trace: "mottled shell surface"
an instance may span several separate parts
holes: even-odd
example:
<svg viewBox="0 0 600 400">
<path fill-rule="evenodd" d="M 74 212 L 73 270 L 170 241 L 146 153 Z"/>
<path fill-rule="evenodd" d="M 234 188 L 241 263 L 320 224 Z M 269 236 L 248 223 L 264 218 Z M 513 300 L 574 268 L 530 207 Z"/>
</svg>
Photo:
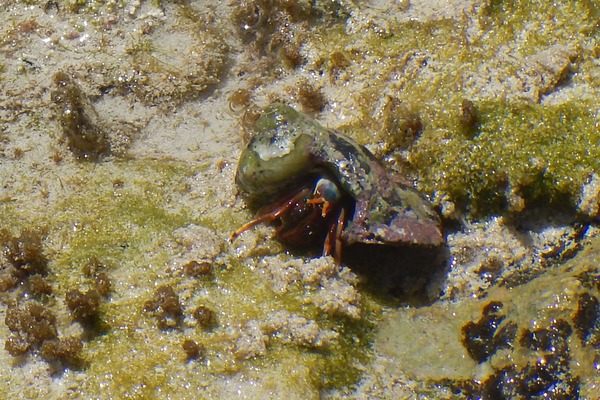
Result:
<svg viewBox="0 0 600 400">
<path fill-rule="evenodd" d="M 241 155 L 236 176 L 236 182 L 243 193 L 254 201 L 268 202 L 283 194 L 310 176 L 331 176 L 339 183 L 345 192 L 355 200 L 354 214 L 341 235 L 347 245 L 355 242 L 391 245 L 413 244 L 418 245 L 440 245 L 444 243 L 439 217 L 425 197 L 401 180 L 388 174 L 371 152 L 348 137 L 325 128 L 312 119 L 283 104 L 273 104 L 267 108 L 254 125 L 250 142 Z"/>
</svg>

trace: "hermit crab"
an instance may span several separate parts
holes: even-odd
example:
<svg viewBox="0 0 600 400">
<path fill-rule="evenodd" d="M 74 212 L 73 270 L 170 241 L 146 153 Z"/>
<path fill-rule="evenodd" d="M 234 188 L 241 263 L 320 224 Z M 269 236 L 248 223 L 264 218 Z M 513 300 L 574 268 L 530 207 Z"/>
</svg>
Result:
<svg viewBox="0 0 600 400">
<path fill-rule="evenodd" d="M 276 103 L 266 108 L 252 128 L 252 138 L 240 157 L 235 180 L 242 194 L 253 204 L 266 204 L 259 210 L 256 218 L 242 226 L 232 234 L 231 241 L 245 231 L 259 224 L 269 222 L 277 224 L 275 236 L 281 242 L 292 245 L 303 245 L 318 241 L 323 243 L 323 255 L 330 255 L 340 263 L 343 246 L 358 243 L 381 245 L 413 245 L 436 246 L 443 243 L 439 217 L 425 198 L 405 181 L 387 173 L 371 152 L 348 137 L 325 128 L 312 119 L 283 104 Z"/>
</svg>

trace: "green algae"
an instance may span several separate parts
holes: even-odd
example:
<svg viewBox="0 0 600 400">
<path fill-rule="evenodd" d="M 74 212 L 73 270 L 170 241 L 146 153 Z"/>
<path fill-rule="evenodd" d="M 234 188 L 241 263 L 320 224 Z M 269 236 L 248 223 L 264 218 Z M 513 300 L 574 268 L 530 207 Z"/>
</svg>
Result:
<svg viewBox="0 0 600 400">
<path fill-rule="evenodd" d="M 431 193 L 438 191 L 448 193 L 459 204 L 476 214 L 499 211 L 509 206 L 507 198 L 515 193 L 523 199 L 527 206 L 565 206 L 573 209 L 578 199 L 580 189 L 592 172 L 600 168 L 600 152 L 597 145 L 600 140 L 600 134 L 597 130 L 598 118 L 592 104 L 587 103 L 552 105 L 526 104 L 514 105 L 498 102 L 485 102 L 476 105 L 478 112 L 478 127 L 474 138 L 469 138 L 461 134 L 458 128 L 453 132 L 427 131 L 414 149 L 415 165 L 422 173 L 425 190 Z M 443 142 L 443 146 L 436 145 Z"/>
<path fill-rule="evenodd" d="M 15 230 L 33 227 L 41 229 L 56 243 L 69 243 L 65 250 L 53 255 L 54 272 L 66 278 L 72 266 L 78 267 L 93 259 L 117 261 L 129 257 L 158 235 L 169 233 L 186 222 L 189 217 L 181 210 L 168 211 L 167 207 L 173 196 L 177 194 L 182 182 L 193 170 L 174 163 L 149 161 L 124 164 L 117 163 L 91 164 L 76 164 L 76 171 L 60 180 L 60 186 L 52 189 L 52 195 L 62 196 L 50 207 L 43 209 L 21 209 L 18 199 L 1 203 L 0 224 Z"/>
<path fill-rule="evenodd" d="M 580 44 L 587 43 L 590 39 L 598 37 L 598 20 L 600 13 L 597 3 L 590 1 L 573 2 L 569 1 L 558 1 L 554 2 L 538 1 L 529 2 L 518 0 L 507 1 L 497 0 L 492 0 L 482 9 L 481 20 L 485 32 L 478 40 L 473 43 L 476 47 L 486 47 L 483 49 L 496 49 L 504 45 L 514 46 L 520 54 L 525 55 L 531 54 L 552 44 L 557 43 L 565 44 L 576 43 Z"/>
<path fill-rule="evenodd" d="M 126 398 L 166 397 L 179 394 L 188 387 L 196 387 L 200 394 L 207 391 L 206 382 L 219 381 L 232 374 L 255 371 L 272 385 L 279 384 L 316 399 L 320 389 L 346 386 L 359 380 L 360 370 L 351 365 L 367 357 L 369 324 L 324 315 L 318 307 L 306 303 L 304 287 L 299 283 L 293 284 L 284 292 L 274 292 L 267 280 L 239 259 L 229 256 L 214 261 L 212 279 L 193 281 L 178 274 L 165 274 L 164 268 L 173 263 L 173 231 L 208 218 L 216 229 L 216 224 L 209 215 L 194 217 L 186 204 L 178 200 L 189 191 L 188 178 L 198 173 L 198 169 L 179 162 L 159 160 L 130 160 L 101 163 L 77 163 L 68 174 L 63 174 L 58 187 L 49 189 L 51 196 L 60 194 L 51 207 L 34 210 L 19 209 L 17 200 L 1 203 L 0 225 L 7 226 L 12 220 L 23 223 L 12 227 L 16 231 L 29 226 L 33 219 L 47 234 L 45 242 L 49 247 L 50 269 L 49 280 L 53 287 L 53 299 L 60 299 L 69 289 L 88 285 L 82 266 L 92 261 L 99 261 L 113 281 L 113 290 L 109 301 L 101 303 L 100 316 L 104 329 L 99 335 L 87 341 L 82 355 L 87 378 L 78 391 L 81 396 L 99 393 L 119 393 Z M 316 322 L 324 330 L 338 332 L 340 338 L 324 348 L 312 348 L 268 337 L 266 353 L 246 360 L 235 355 L 236 333 L 253 321 L 260 321 L 273 310 L 283 310 Z M 150 298 L 157 282 L 171 284 L 179 295 L 185 294 L 185 315 L 190 314 L 195 304 L 207 304 L 217 311 L 218 326 L 208 332 L 186 326 L 170 331 L 161 331 L 143 310 L 145 301 Z M 187 363 L 181 344 L 190 337 L 207 348 L 206 358 L 196 363 Z M 224 222 L 214 233 L 225 238 L 231 228 Z M 51 301 L 53 309 L 61 311 L 62 301 Z M 199 201 L 211 203 L 212 199 L 209 192 Z M 291 372 L 283 376 L 278 371 L 283 367 Z"/>
<path fill-rule="evenodd" d="M 297 311 L 307 318 L 316 317 L 323 327 L 334 328 L 342 335 L 340 341 L 331 348 L 321 349 L 311 349 L 300 346 L 280 343 L 276 340 L 269 339 L 267 351 L 264 355 L 246 360 L 236 358 L 232 352 L 232 339 L 226 330 L 217 328 L 210 332 L 182 330 L 163 332 L 146 325 L 147 317 L 141 313 L 142 302 L 137 299 L 122 305 L 119 312 L 128 315 L 125 321 L 117 316 L 113 321 L 119 328 L 89 345 L 87 356 L 92 361 L 87 372 L 90 377 L 82 388 L 81 394 L 105 391 L 122 393 L 127 398 L 146 398 L 160 392 L 161 396 L 176 395 L 186 398 L 182 391 L 186 388 L 194 388 L 197 392 L 189 398 L 219 396 L 218 389 L 211 389 L 210 384 L 236 373 L 251 374 L 260 372 L 260 381 L 266 386 L 282 386 L 296 395 L 302 393 L 309 394 L 308 398 L 318 398 L 318 392 L 323 389 L 344 387 L 357 381 L 360 376 L 360 370 L 353 366 L 357 361 L 366 361 L 367 353 L 365 345 L 370 342 L 364 324 L 322 317 L 316 308 L 302 304 L 301 291 L 292 289 L 285 294 L 275 294 L 266 287 L 264 280 L 241 265 L 235 265 L 225 270 L 217 271 L 214 284 L 203 286 L 202 290 L 210 292 L 210 300 L 218 309 L 220 325 L 244 326 L 244 321 L 259 320 L 274 308 Z M 197 363 L 186 363 L 181 344 L 183 340 L 190 337 L 206 347 L 206 359 Z"/>
</svg>

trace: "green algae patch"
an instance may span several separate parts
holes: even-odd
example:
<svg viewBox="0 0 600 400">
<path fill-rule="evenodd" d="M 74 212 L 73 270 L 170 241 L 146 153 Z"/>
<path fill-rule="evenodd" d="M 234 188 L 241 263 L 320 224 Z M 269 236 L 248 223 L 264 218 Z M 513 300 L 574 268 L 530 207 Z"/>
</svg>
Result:
<svg viewBox="0 0 600 400">
<path fill-rule="evenodd" d="M 179 377 L 171 373 L 174 364 L 182 363 L 183 352 L 178 352 L 177 338 L 172 335 L 161 335 L 154 332 L 146 333 L 139 330 L 128 333 L 117 331 L 98 340 L 87 347 L 88 355 L 93 361 L 87 371 L 90 377 L 81 388 L 81 392 L 90 395 L 94 393 L 118 393 L 122 398 L 131 399 L 139 399 L 153 397 L 167 397 L 182 389 L 184 384 Z"/>
<path fill-rule="evenodd" d="M 476 214 L 495 213 L 506 207 L 520 212 L 525 206 L 541 206 L 554 205 L 575 208 L 581 187 L 600 166 L 599 133 L 597 129 L 598 117 L 591 104 L 581 103 L 576 104 L 548 105 L 525 104 L 513 105 L 500 102 L 486 102 L 477 104 L 478 126 L 473 138 L 465 137 L 457 128 L 454 132 L 436 131 L 426 131 L 414 150 L 415 165 L 423 174 L 424 189 L 432 194 L 437 191 L 449 194 L 456 203 Z"/>
<path fill-rule="evenodd" d="M 388 160 L 406 175 L 419 182 L 419 187 L 441 205 L 446 216 L 464 214 L 484 216 L 507 209 L 516 212 L 542 204 L 566 206 L 573 210 L 583 186 L 592 171 L 597 170 L 598 116 L 594 110 L 598 95 L 597 68 L 590 61 L 597 58 L 599 9 L 593 2 L 551 2 L 491 1 L 463 16 L 465 24 L 458 24 L 455 18 L 421 19 L 393 21 L 382 16 L 351 19 L 349 24 L 386 27 L 384 35 L 358 30 L 354 34 L 334 29 L 319 33 L 317 42 L 310 42 L 322 55 L 315 64 L 319 68 L 333 64 L 332 47 L 343 53 L 347 61 L 342 69 L 327 71 L 333 85 L 347 85 L 356 89 L 339 109 L 348 116 L 339 128 L 370 148 L 377 157 Z M 576 94 L 577 100 L 561 92 L 570 90 L 575 85 L 584 85 Z"/>
<path fill-rule="evenodd" d="M 12 192 L 1 203 L 0 223 L 13 229 L 43 226 L 49 235 L 61 233 L 78 245 L 68 249 L 82 254 L 95 245 L 101 245 L 105 248 L 118 243 L 120 238 L 131 234 L 133 228 L 144 226 L 149 228 L 146 233 L 173 229 L 188 218 L 175 201 L 187 188 L 183 182 L 186 177 L 194 173 L 193 169 L 177 163 L 162 161 L 149 161 L 135 162 L 131 161 L 127 163 L 79 163 L 57 169 L 57 173 L 49 173 L 42 168 L 43 181 L 26 173 L 25 166 L 16 163 L 11 166 L 13 174 L 8 185 Z M 25 208 L 21 201 L 28 197 L 31 201 Z"/>
<path fill-rule="evenodd" d="M 320 282 L 326 286 L 329 275 L 306 286 L 300 281 L 290 281 L 284 290 L 276 290 L 266 270 L 272 262 L 272 273 L 292 262 L 302 266 L 316 264 L 315 277 L 320 276 L 319 267 L 335 273 L 339 267 L 331 261 L 298 261 L 286 256 L 274 260 L 240 259 L 225 252 L 224 244 L 230 227 L 218 224 L 219 216 L 229 211 L 222 207 L 209 207 L 197 215 L 192 210 L 196 204 L 215 204 L 219 202 L 210 190 L 202 191 L 202 197 L 191 200 L 191 181 L 207 171 L 203 168 L 166 160 L 130 160 L 98 163 L 61 164 L 60 178 L 46 188 L 42 199 L 52 198 L 52 202 L 33 202 L 30 208 L 20 208 L 21 196 L 30 197 L 38 183 L 21 175 L 21 190 L 1 204 L 1 226 L 9 226 L 14 235 L 35 225 L 41 233 L 44 251 L 49 261 L 47 281 L 52 290 L 45 303 L 57 317 L 59 331 L 79 332 L 84 341 L 80 370 L 86 377 L 77 392 L 87 397 L 103 393 L 120 393 L 125 398 L 170 397 L 190 393 L 189 398 L 213 397 L 228 391 L 237 379 L 247 394 L 254 390 L 247 377 L 279 391 L 291 390 L 301 398 L 319 398 L 320 391 L 331 388 L 342 388 L 358 381 L 362 371 L 353 365 L 368 359 L 370 323 L 324 312 L 315 298 L 320 296 Z M 74 289 L 84 293 L 94 288 L 94 269 L 101 271 L 110 282 L 110 289 L 98 307 L 98 323 L 92 328 L 74 321 L 65 304 L 65 295 Z M 172 326 L 163 327 L 145 307 L 162 285 L 171 286 L 182 309 L 181 319 Z M 211 264 L 210 276 L 199 278 L 185 275 L 183 265 L 192 259 Z M 216 325 L 206 329 L 193 320 L 193 310 L 203 305 L 215 311 Z M 204 350 L 198 360 L 188 361 L 182 344 L 193 339 Z"/>
<path fill-rule="evenodd" d="M 176 329 L 163 331 L 155 327 L 141 311 L 141 299 L 148 298 L 148 293 L 127 299 L 115 299 L 111 307 L 120 307 L 120 313 L 129 313 L 127 318 L 115 317 L 112 322 L 114 329 L 108 334 L 88 344 L 86 357 L 90 360 L 89 377 L 79 392 L 86 395 L 101 392 L 122 393 L 125 398 L 167 397 L 176 395 L 181 398 L 209 398 L 220 397 L 234 389 L 250 396 L 257 387 L 280 394 L 285 389 L 295 398 L 319 398 L 322 390 L 346 387 L 358 381 L 362 371 L 354 365 L 367 360 L 372 327 L 369 323 L 327 316 L 303 299 L 304 290 L 296 284 L 283 292 L 273 291 L 268 280 L 261 274 L 242 263 L 232 261 L 232 265 L 222 265 L 214 271 L 214 280 L 200 283 L 178 278 L 169 279 L 185 306 L 184 315 L 197 304 L 209 304 L 216 310 L 218 325 L 212 329 L 204 330 L 186 323 Z M 192 339 L 205 348 L 204 357 L 194 361 L 187 361 L 181 345 L 185 339 Z"/>
<path fill-rule="evenodd" d="M 58 228 L 57 234 L 69 236 L 60 238 L 69 242 L 69 252 L 61 252 L 56 261 L 65 264 L 77 264 L 93 258 L 98 258 L 119 260 L 137 252 L 158 235 L 170 233 L 174 229 L 184 224 L 188 219 L 184 209 L 172 209 L 176 199 L 185 186 L 182 182 L 191 172 L 183 167 L 161 161 L 120 164 L 79 165 L 81 171 L 64 179 L 63 185 L 67 187 L 68 195 L 56 204 L 56 212 L 49 215 L 48 224 Z"/>
<path fill-rule="evenodd" d="M 483 17 L 487 19 L 489 27 L 496 27 L 499 31 L 498 38 L 506 34 L 515 35 L 525 31 L 528 40 L 527 46 L 547 43 L 555 38 L 566 40 L 570 39 L 567 32 L 579 32 L 585 35 L 598 29 L 594 22 L 600 17 L 600 9 L 595 1 L 582 1 L 578 2 L 564 1 L 547 2 L 542 0 L 534 1 L 512 0 L 507 1 L 501 0 L 489 0 L 483 9 Z M 549 38 L 545 29 L 540 30 L 535 28 L 545 26 L 547 30 L 552 27 L 556 28 L 553 35 Z"/>
</svg>

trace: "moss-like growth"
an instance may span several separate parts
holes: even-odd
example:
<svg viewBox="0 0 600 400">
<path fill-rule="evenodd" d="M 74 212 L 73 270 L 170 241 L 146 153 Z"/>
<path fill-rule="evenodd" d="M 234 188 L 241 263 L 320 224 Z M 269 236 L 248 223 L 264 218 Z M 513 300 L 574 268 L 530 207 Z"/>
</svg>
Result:
<svg viewBox="0 0 600 400">
<path fill-rule="evenodd" d="M 373 124 L 379 127 L 371 141 L 373 143 L 377 143 L 381 148 L 378 152 L 382 157 L 400 151 L 410 150 L 415 142 L 421 134 L 423 129 L 423 123 L 420 115 L 416 112 L 410 109 L 397 98 L 389 96 L 382 100 L 382 105 L 377 111 L 373 118 Z"/>
<path fill-rule="evenodd" d="M 301 55 L 300 46 L 298 43 L 288 43 L 290 44 L 283 45 L 279 51 L 279 55 L 283 61 L 284 65 L 285 65 L 289 68 L 293 69 L 297 68 L 305 62 L 305 58 Z"/>
<path fill-rule="evenodd" d="M 4 229 L 0 231 L 0 243 L 4 248 L 4 255 L 12 267 L 14 267 L 13 274 L 15 277 L 22 280 L 29 276 L 38 274 L 44 277 L 47 273 L 48 260 L 43 252 L 42 241 L 42 235 L 40 231 L 24 230 L 17 236 L 12 236 L 8 230 Z"/>
<path fill-rule="evenodd" d="M 212 263 L 205 261 L 199 261 L 193 260 L 183 265 L 184 273 L 187 276 L 196 278 L 206 276 L 212 275 Z"/>
<path fill-rule="evenodd" d="M 43 251 L 42 238 L 42 234 L 39 230 L 35 231 L 27 229 L 21 231 L 20 236 L 13 236 L 8 230 L 4 229 L 0 231 L 0 245 L 4 247 L 4 255 L 7 260 L 9 265 L 4 268 L 0 271 L 0 291 L 9 291 L 21 285 L 24 293 L 39 299 L 52 293 L 52 287 L 46 278 L 48 271 L 48 260 Z"/>
<path fill-rule="evenodd" d="M 80 358 L 81 352 L 83 348 L 83 343 L 79 338 L 73 337 L 64 338 L 49 340 L 44 342 L 40 350 L 40 354 L 47 362 L 59 362 L 64 365 L 75 366 L 79 365 L 82 361 Z"/>
<path fill-rule="evenodd" d="M 107 273 L 102 270 L 106 267 L 95 258 L 94 258 L 84 265 L 83 270 L 84 275 L 88 278 L 92 278 L 94 288 L 98 293 L 102 297 L 107 297 L 110 293 L 112 289 L 112 282 Z"/>
<path fill-rule="evenodd" d="M 195 340 L 187 339 L 182 342 L 182 347 L 186 355 L 187 361 L 190 361 L 204 358 L 205 348 L 199 344 Z"/>
<path fill-rule="evenodd" d="M 99 317 L 100 295 L 98 291 L 94 289 L 90 289 L 84 293 L 77 289 L 71 289 L 66 294 L 65 301 L 72 315 L 73 320 L 87 325 L 94 324 Z"/>
<path fill-rule="evenodd" d="M 324 107 L 326 105 L 327 101 L 325 97 L 321 91 L 307 81 L 303 81 L 298 83 L 295 89 L 298 102 L 301 104 L 304 110 L 311 112 L 321 111 Z"/>
<path fill-rule="evenodd" d="M 38 350 L 45 341 L 57 338 L 57 331 L 55 326 L 56 320 L 56 316 L 47 308 L 36 302 L 30 302 L 20 308 L 16 305 L 9 306 L 6 312 L 5 323 L 8 328 L 12 333 L 6 341 L 5 348 L 11 355 L 16 356 L 24 354 L 31 349 Z"/>
<path fill-rule="evenodd" d="M 179 326 L 183 317 L 183 308 L 179 300 L 179 296 L 175 292 L 172 286 L 168 285 L 165 285 L 158 287 L 152 299 L 148 300 L 144 305 L 144 311 L 151 313 L 157 321 L 157 325 L 159 329 L 166 330 L 175 328 Z"/>
<path fill-rule="evenodd" d="M 55 74 L 54 79 L 57 88 L 52 94 L 52 100 L 58 107 L 58 116 L 63 130 L 63 134 L 69 148 L 77 158 L 90 160 L 96 160 L 110 153 L 110 144 L 107 134 L 99 124 L 99 118 L 93 106 L 90 101 L 82 90 L 68 74 L 64 72 L 59 72 Z"/>
<path fill-rule="evenodd" d="M 99 272 L 95 277 L 95 285 L 96 289 L 100 295 L 100 296 L 107 297 L 110 293 L 112 289 L 112 282 L 111 280 L 106 273 L 102 272 Z"/>
<path fill-rule="evenodd" d="M 38 298 L 52 294 L 52 287 L 50 283 L 44 278 L 40 274 L 36 274 L 29 277 L 28 282 L 28 291 L 33 297 Z"/>
<path fill-rule="evenodd" d="M 458 120 L 459 120 L 459 125 L 462 129 L 467 137 L 471 137 L 477 129 L 478 117 L 477 113 L 477 109 L 475 105 L 471 100 L 464 99 L 461 103 Z"/>
<path fill-rule="evenodd" d="M 494 102 L 485 102 L 478 105 L 479 128 L 474 138 L 468 139 L 461 135 L 449 136 L 444 133 L 429 132 L 415 150 L 415 165 L 422 170 L 427 191 L 448 193 L 455 202 L 477 214 L 496 212 L 514 205 L 514 196 L 522 198 L 527 206 L 565 205 L 575 208 L 581 187 L 592 173 L 600 167 L 600 152 L 589 144 L 599 141 L 600 135 L 595 128 L 596 116 L 586 104 L 569 104 L 553 106 L 527 105 L 510 105 Z M 444 147 L 433 144 L 444 139 Z"/>
<path fill-rule="evenodd" d="M 193 315 L 194 319 L 196 320 L 199 326 L 205 329 L 210 329 L 217 325 L 216 313 L 208 307 L 204 306 L 199 306 L 194 310 Z"/>
</svg>

